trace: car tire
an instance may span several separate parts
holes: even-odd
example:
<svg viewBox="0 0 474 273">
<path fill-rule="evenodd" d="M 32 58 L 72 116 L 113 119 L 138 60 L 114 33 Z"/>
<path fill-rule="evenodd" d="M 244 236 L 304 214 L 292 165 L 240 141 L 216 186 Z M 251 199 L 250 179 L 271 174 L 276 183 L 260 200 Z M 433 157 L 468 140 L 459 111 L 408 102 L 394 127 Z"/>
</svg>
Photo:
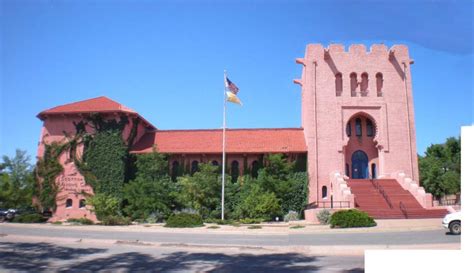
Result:
<svg viewBox="0 0 474 273">
<path fill-rule="evenodd" d="M 5 221 L 6 219 L 7 218 L 3 215 L 1 215 L 0 218 L 0 223 Z"/>
<path fill-rule="evenodd" d="M 459 221 L 454 221 L 449 224 L 449 229 L 451 233 L 452 234 L 456 235 L 460 235 L 461 233 L 461 222 Z"/>
</svg>

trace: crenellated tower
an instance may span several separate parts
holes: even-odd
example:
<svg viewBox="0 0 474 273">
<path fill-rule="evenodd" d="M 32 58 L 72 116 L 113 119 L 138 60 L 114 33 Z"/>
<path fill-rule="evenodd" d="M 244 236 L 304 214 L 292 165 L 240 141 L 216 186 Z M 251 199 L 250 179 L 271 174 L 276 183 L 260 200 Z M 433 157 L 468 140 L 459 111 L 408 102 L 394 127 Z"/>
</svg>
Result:
<svg viewBox="0 0 474 273">
<path fill-rule="evenodd" d="M 317 203 L 329 199 L 335 190 L 331 177 L 336 173 L 351 179 L 394 177 L 402 173 L 418 182 L 418 171 L 415 134 L 413 100 L 410 67 L 413 62 L 410 58 L 407 47 L 403 45 L 396 45 L 389 49 L 383 44 L 372 45 L 369 52 L 364 45 L 351 45 L 347 51 L 343 45 L 333 44 L 326 48 L 320 44 L 311 44 L 306 47 L 305 57 L 296 59 L 297 63 L 302 65 L 303 69 L 302 77 L 294 82 L 302 86 L 302 125 L 308 149 L 308 171 L 310 178 L 310 203 Z"/>
</svg>

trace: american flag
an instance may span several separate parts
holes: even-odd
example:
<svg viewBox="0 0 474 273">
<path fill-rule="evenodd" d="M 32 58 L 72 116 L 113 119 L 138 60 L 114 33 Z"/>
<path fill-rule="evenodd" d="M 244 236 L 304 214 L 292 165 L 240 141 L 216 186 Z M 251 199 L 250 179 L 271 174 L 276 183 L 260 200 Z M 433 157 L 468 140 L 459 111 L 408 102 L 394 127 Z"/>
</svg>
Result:
<svg viewBox="0 0 474 273">
<path fill-rule="evenodd" d="M 233 94 L 237 94 L 239 90 L 239 88 L 232 82 L 226 77 L 225 86 L 226 90 L 227 90 L 233 93 Z"/>
</svg>

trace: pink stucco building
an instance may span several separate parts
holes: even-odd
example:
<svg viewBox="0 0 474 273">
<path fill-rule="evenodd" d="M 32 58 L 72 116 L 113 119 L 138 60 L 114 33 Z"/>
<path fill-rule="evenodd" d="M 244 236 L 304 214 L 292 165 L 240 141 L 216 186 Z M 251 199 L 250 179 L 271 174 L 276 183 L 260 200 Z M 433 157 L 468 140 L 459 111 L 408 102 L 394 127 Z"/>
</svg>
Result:
<svg viewBox="0 0 474 273">
<path fill-rule="evenodd" d="M 413 99 L 410 67 L 412 63 L 407 46 L 399 45 L 388 48 L 384 45 L 372 45 L 369 50 L 363 45 L 351 45 L 348 49 L 341 45 L 324 46 L 319 44 L 312 44 L 307 46 L 304 58 L 299 58 L 295 61 L 302 66 L 302 77 L 293 81 L 301 86 L 302 128 L 260 129 L 233 129 L 228 131 L 227 146 L 228 159 L 226 163 L 233 171 L 242 174 L 244 169 L 258 168 L 263 155 L 270 153 L 286 153 L 291 160 L 306 159 L 309 179 L 309 198 L 305 218 L 310 221 L 315 219 L 316 212 L 323 207 L 357 207 L 378 218 L 409 218 L 442 216 L 446 210 L 432 209 L 432 197 L 419 186 Z M 134 111 L 105 97 L 92 99 L 60 106 L 42 112 L 37 116 L 44 121 L 38 151 L 39 158 L 44 154 L 44 143 L 64 140 L 64 132 L 75 134 L 73 122 L 77 122 L 90 113 L 98 113 L 107 118 L 117 119 L 121 116 L 138 119 L 137 135 L 131 147 L 131 153 L 148 153 L 155 147 L 161 152 L 170 154 L 170 172 L 180 165 L 193 169 L 200 161 L 221 165 L 221 130 L 159 130 Z M 66 170 L 56 180 L 62 187 L 53 220 L 81 217 L 95 218 L 83 205 L 84 196 L 77 193 L 81 190 L 92 192 L 65 153 L 60 159 Z M 131 126 L 132 122 L 125 129 L 123 138 L 127 139 Z"/>
</svg>

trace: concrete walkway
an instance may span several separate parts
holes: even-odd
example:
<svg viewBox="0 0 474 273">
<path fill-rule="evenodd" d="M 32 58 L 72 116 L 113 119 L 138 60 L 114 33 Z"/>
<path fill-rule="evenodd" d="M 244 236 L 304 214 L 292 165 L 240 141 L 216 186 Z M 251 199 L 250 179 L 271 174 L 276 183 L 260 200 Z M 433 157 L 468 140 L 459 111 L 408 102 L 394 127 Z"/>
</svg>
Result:
<svg viewBox="0 0 474 273">
<path fill-rule="evenodd" d="M 172 233 L 195 233 L 199 234 L 203 233 L 210 234 L 243 234 L 256 235 L 260 234 L 271 235 L 298 234 L 311 234 L 322 233 L 326 234 L 335 233 L 367 233 L 396 232 L 432 230 L 442 230 L 441 219 L 396 219 L 392 220 L 376 220 L 378 226 L 366 228 L 332 229 L 327 225 L 318 225 L 301 221 L 297 221 L 289 223 L 273 223 L 254 225 L 251 226 L 260 226 L 262 229 L 248 229 L 249 225 L 242 225 L 238 227 L 229 225 L 225 225 L 207 224 L 203 227 L 191 228 L 166 228 L 161 224 L 145 224 L 125 226 L 78 225 L 66 223 L 62 225 L 46 224 L 27 224 L 5 223 L 0 224 L 0 233 L 2 233 L 2 226 L 9 227 L 30 227 L 38 229 L 47 229 L 53 231 L 69 230 L 96 231 L 106 231 L 115 232 L 113 231 L 137 232 L 144 233 L 149 232 Z M 218 229 L 208 228 L 211 226 L 218 226 Z M 302 226 L 302 228 L 293 228 L 296 226 Z"/>
</svg>

